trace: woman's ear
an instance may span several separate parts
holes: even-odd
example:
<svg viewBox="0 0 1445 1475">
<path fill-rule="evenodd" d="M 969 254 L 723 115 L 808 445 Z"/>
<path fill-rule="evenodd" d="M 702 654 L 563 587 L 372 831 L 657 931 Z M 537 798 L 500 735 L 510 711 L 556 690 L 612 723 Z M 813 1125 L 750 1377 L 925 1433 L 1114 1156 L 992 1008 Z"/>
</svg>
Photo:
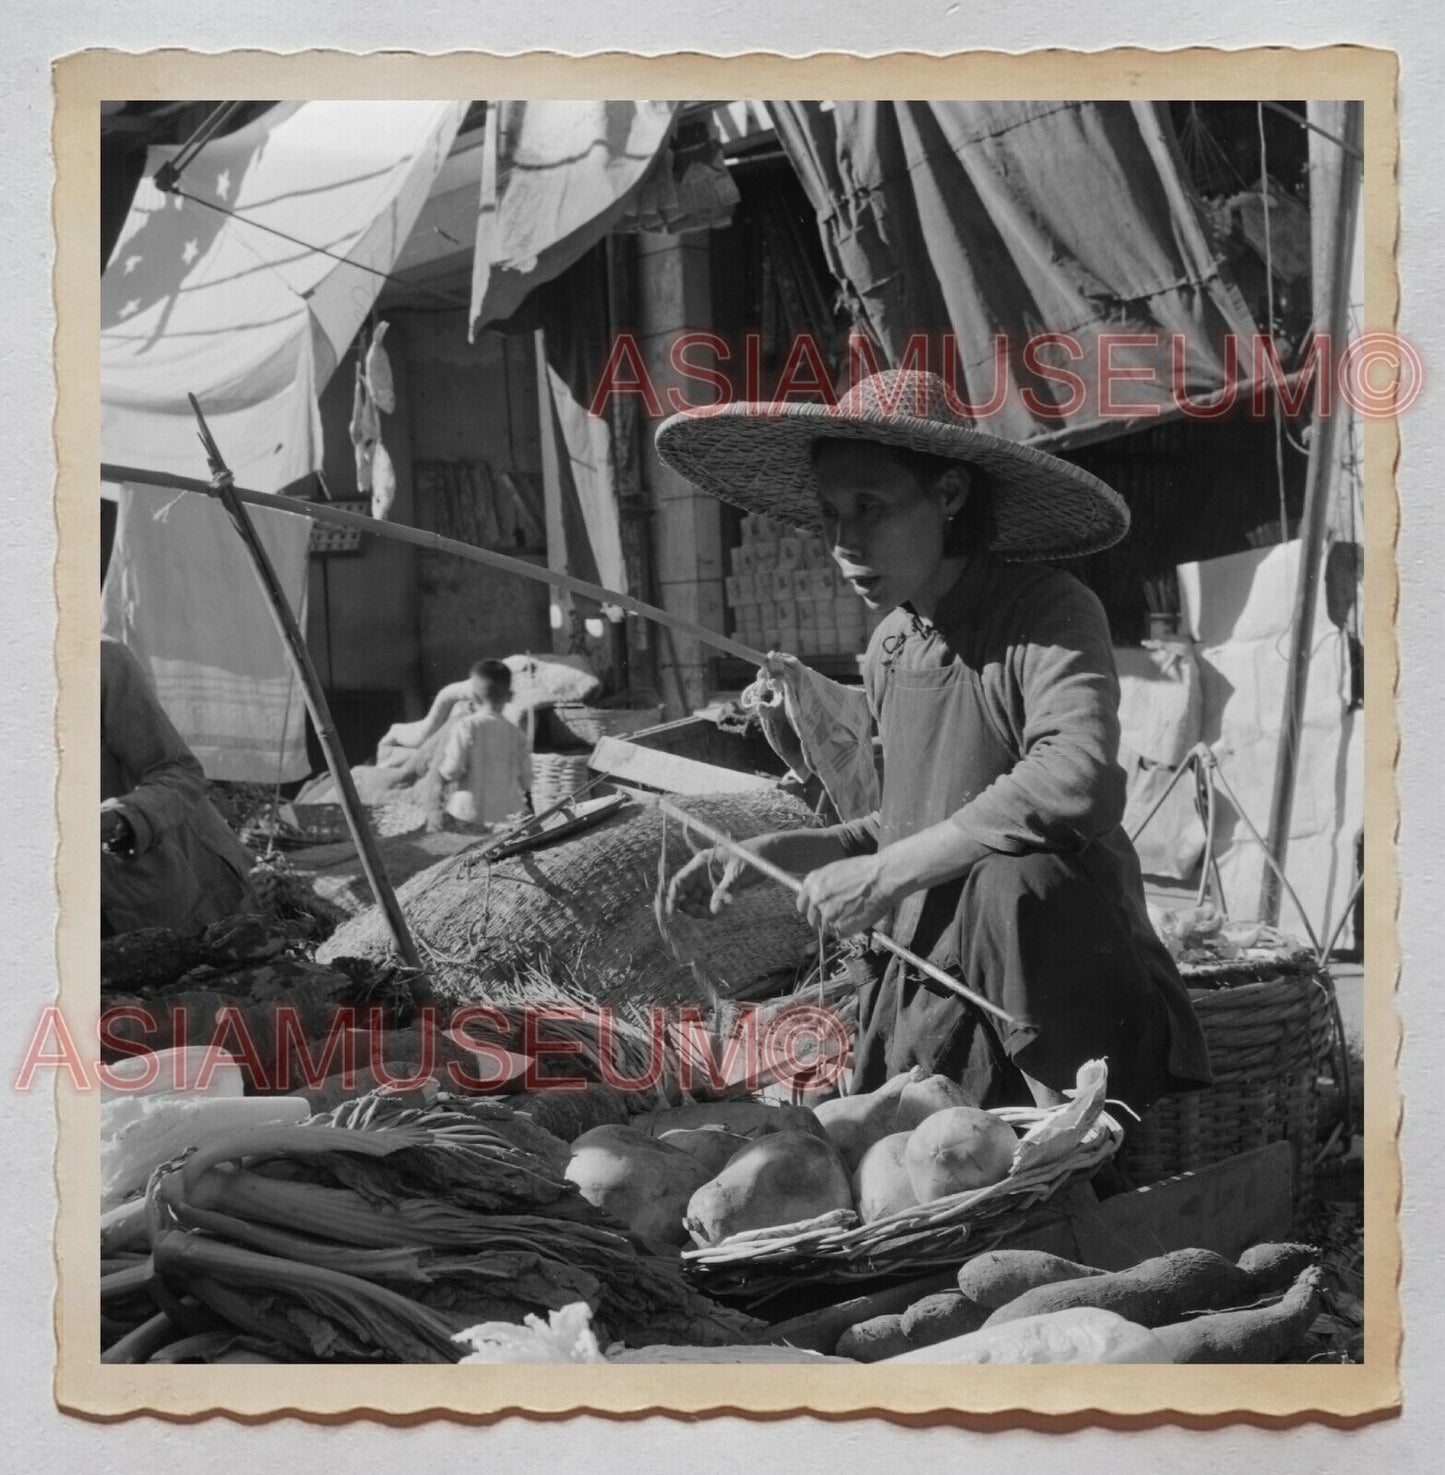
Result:
<svg viewBox="0 0 1445 1475">
<path fill-rule="evenodd" d="M 960 464 L 947 470 L 935 484 L 935 491 L 940 494 L 943 500 L 946 516 L 951 519 L 961 512 L 967 502 L 972 485 L 972 479 L 968 468 Z"/>
</svg>

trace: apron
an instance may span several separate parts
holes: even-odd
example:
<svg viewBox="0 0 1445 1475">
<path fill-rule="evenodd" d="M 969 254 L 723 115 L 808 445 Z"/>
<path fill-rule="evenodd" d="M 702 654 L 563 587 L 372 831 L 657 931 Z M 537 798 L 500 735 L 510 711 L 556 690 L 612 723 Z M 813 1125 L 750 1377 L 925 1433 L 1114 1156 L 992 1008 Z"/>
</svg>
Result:
<svg viewBox="0 0 1445 1475">
<path fill-rule="evenodd" d="M 880 849 L 947 818 L 1015 766 L 1019 757 L 998 731 L 985 706 L 980 673 L 957 658 L 946 666 L 923 669 L 890 668 L 878 718 L 885 756 L 878 842 Z M 881 971 L 875 954 L 855 964 L 863 973 L 853 1074 L 853 1091 L 869 1090 L 916 1064 L 961 1081 L 978 1098 L 1004 1094 L 1025 1103 L 1033 1099 L 984 1016 L 952 993 L 891 957 Z M 904 897 L 885 926 L 896 940 L 957 976 L 951 937 L 965 881 L 961 879 Z M 908 763 L 889 762 L 889 734 L 910 734 Z"/>
</svg>

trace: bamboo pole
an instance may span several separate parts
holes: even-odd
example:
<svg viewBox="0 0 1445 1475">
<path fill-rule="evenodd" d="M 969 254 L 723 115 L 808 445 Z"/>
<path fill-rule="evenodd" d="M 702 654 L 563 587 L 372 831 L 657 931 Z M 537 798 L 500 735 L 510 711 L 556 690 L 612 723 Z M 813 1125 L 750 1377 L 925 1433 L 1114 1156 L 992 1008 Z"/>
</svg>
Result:
<svg viewBox="0 0 1445 1475">
<path fill-rule="evenodd" d="M 299 514 L 318 521 L 460 557 L 516 576 L 557 586 L 601 603 L 611 604 L 695 639 L 714 648 L 760 666 L 766 663 L 766 655 L 726 636 L 657 607 L 553 569 L 541 569 L 531 563 L 428 531 L 380 521 L 327 504 L 233 487 L 238 502 Z M 210 482 L 168 473 L 102 462 L 100 473 L 104 481 L 192 492 L 215 497 L 220 494 Z"/>
<path fill-rule="evenodd" d="M 708 840 L 712 845 L 725 851 L 784 887 L 797 897 L 803 887 L 796 877 L 743 846 L 724 833 L 663 798 L 654 800 L 662 812 Z M 1001 1007 L 970 989 L 887 935 L 875 930 L 870 935 L 872 941 L 945 987 L 972 1005 L 1012 1025 L 1019 1023 Z"/>
<path fill-rule="evenodd" d="M 1329 412 L 1316 411 L 1310 444 L 1300 539 L 1299 566 L 1292 622 L 1287 684 L 1267 832 L 1267 850 L 1274 863 L 1262 876 L 1258 908 L 1258 919 L 1272 925 L 1278 921 L 1281 895 L 1279 877 L 1285 868 L 1307 689 L 1329 495 L 1338 457 L 1340 411 L 1333 406 Z M 1328 335 L 1331 366 L 1348 334 L 1350 263 L 1358 202 L 1362 104 L 1350 103 L 1345 114 L 1345 147 L 1329 219 L 1329 279 L 1318 287 L 1316 300 L 1325 307 L 1314 325 Z M 1321 223 L 1317 210 L 1313 219 L 1317 229 Z"/>
<path fill-rule="evenodd" d="M 303 694 L 340 798 L 341 806 L 368 881 L 404 963 L 421 973 L 422 965 L 394 891 L 383 867 L 375 839 L 365 816 L 317 674 L 296 619 L 265 548 L 210 432 L 194 394 L 187 396 L 199 423 L 201 438 L 217 482 L 209 491 L 220 500 L 247 549 L 252 565 L 300 679 Z"/>
</svg>

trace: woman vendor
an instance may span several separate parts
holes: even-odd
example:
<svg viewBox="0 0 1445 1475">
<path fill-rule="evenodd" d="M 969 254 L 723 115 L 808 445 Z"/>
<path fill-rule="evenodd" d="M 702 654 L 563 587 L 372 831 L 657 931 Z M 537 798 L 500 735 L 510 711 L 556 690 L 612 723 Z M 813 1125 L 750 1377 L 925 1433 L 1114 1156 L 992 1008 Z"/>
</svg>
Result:
<svg viewBox="0 0 1445 1475">
<path fill-rule="evenodd" d="M 884 760 L 880 808 L 852 823 L 759 836 L 746 845 L 803 881 L 799 906 L 810 922 L 847 938 L 877 926 L 1011 1015 L 1005 1025 L 890 956 L 865 952 L 852 1088 L 863 1091 L 916 1064 L 959 1080 L 984 1106 L 1058 1103 L 1086 1059 L 1108 1058 L 1109 1095 L 1140 1111 L 1159 1095 L 1209 1084 L 1206 1044 L 1176 968 L 1148 921 L 1138 860 L 1122 827 L 1126 779 L 1117 761 L 1119 692 L 1104 609 L 1082 582 L 1042 561 L 1080 556 L 1114 544 L 1128 531 L 1128 509 L 1112 488 L 1065 461 L 989 434 L 955 412 L 940 378 L 907 370 L 882 372 L 858 383 L 837 406 L 732 404 L 673 416 L 657 432 L 661 458 L 710 494 L 802 526 L 821 526 L 844 577 L 871 608 L 889 611 L 871 638 L 862 673 Z M 673 878 L 669 903 L 704 915 L 762 877 L 735 857 L 704 850 Z"/>
</svg>

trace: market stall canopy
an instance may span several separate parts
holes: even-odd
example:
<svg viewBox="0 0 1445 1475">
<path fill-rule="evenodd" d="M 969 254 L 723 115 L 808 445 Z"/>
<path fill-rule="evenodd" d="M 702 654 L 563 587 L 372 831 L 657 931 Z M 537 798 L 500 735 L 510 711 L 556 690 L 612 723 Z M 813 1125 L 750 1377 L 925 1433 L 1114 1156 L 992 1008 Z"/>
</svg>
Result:
<svg viewBox="0 0 1445 1475">
<path fill-rule="evenodd" d="M 187 391 L 197 395 L 240 483 L 272 492 L 321 467 L 322 439 L 317 397 L 362 324 L 418 215 L 466 112 L 466 102 L 317 101 L 282 104 L 233 134 L 211 140 L 181 175 L 178 194 L 166 194 L 154 184 L 155 171 L 179 152 L 171 147 L 149 149 L 145 175 L 102 281 L 101 322 L 102 453 L 104 461 L 195 475 L 200 461 Z"/>
<path fill-rule="evenodd" d="M 473 337 L 486 326 L 510 317 L 535 286 L 558 276 L 623 219 L 631 196 L 664 152 L 678 109 L 677 103 L 658 101 L 555 101 L 499 102 L 489 109 L 473 270 L 471 324 Z"/>
<path fill-rule="evenodd" d="M 318 396 L 367 315 L 449 151 L 467 107 L 464 102 L 309 102 L 280 105 L 231 135 L 212 139 L 179 176 L 179 193 L 164 193 L 153 176 L 179 150 L 155 147 L 102 282 L 102 460 L 194 477 L 206 467 L 186 393 L 195 393 L 239 483 L 276 492 L 323 464 Z M 277 783 L 306 775 L 305 712 L 286 651 L 236 534 L 221 508 L 202 496 L 122 488 L 116 542 L 102 598 L 103 627 L 141 658 L 170 717 L 212 779 Z M 309 519 L 268 510 L 253 516 L 294 612 L 301 613 Z"/>
<path fill-rule="evenodd" d="M 877 342 L 882 364 L 901 364 L 913 334 L 955 334 L 958 346 L 957 391 L 969 404 L 988 404 L 1003 394 L 989 426 L 997 434 L 1058 447 L 1138 428 L 1141 421 L 1172 412 L 1171 335 L 1182 334 L 1186 352 L 1179 388 L 1192 399 L 1206 397 L 1224 385 L 1226 334 L 1251 335 L 1256 325 L 1206 237 L 1164 113 L 1152 103 L 841 101 L 768 103 L 780 138 L 815 207 L 827 256 L 859 327 Z M 1072 388 L 1029 372 L 1021 357 L 1031 336 L 1065 334 L 1076 344 L 1038 351 L 1042 361 L 1073 371 L 1083 383 L 1082 399 L 1068 414 L 1038 413 L 1020 395 L 1028 385 L 1049 409 L 1075 396 Z M 1151 374 L 1113 387 L 1121 415 L 1102 413 L 1099 368 L 1101 338 L 1109 334 L 1157 334 L 1156 345 L 1115 346 L 1115 363 Z M 994 342 L 1001 333 L 1010 345 L 1006 373 L 996 375 Z"/>
</svg>

